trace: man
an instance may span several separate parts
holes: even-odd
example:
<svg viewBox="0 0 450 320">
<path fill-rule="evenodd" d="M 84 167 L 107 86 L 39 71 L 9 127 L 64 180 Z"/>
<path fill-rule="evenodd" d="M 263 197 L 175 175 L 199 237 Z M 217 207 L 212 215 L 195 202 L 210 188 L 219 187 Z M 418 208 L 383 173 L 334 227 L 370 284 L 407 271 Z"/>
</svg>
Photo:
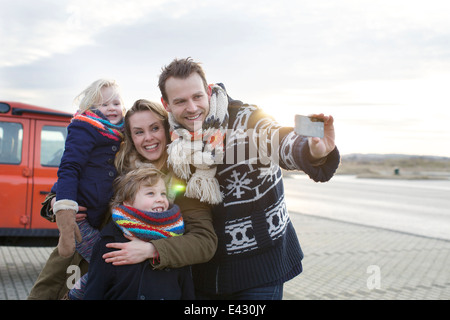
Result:
<svg viewBox="0 0 450 320">
<path fill-rule="evenodd" d="M 324 120 L 324 139 L 297 136 L 291 128 L 282 127 L 260 109 L 229 98 L 222 85 L 208 85 L 203 70 L 199 64 L 188 58 L 173 61 L 163 69 L 159 81 L 163 104 L 168 112 L 173 141 L 169 147 L 169 164 L 177 175 L 189 181 L 185 194 L 212 204 L 214 225 L 219 241 L 216 254 L 208 263 L 192 266 L 197 299 L 282 299 L 283 283 L 301 273 L 303 254 L 285 205 L 281 168 L 288 170 L 302 170 L 315 181 L 329 181 L 339 165 L 340 157 L 336 146 L 332 116 L 314 115 Z"/>
</svg>

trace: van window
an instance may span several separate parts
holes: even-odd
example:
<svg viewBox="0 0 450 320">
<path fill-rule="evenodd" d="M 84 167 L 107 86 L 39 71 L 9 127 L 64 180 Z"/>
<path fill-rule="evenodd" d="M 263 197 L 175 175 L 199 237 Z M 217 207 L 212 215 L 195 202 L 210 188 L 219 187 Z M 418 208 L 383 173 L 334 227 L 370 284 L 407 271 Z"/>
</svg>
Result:
<svg viewBox="0 0 450 320">
<path fill-rule="evenodd" d="M 60 163 L 64 150 L 65 143 L 65 139 L 67 135 L 67 128 L 60 126 L 49 126 L 45 125 L 42 129 L 41 134 L 41 139 L 40 162 L 42 166 L 51 167 L 58 167 Z"/>
<path fill-rule="evenodd" d="M 23 129 L 22 124 L 13 122 L 0 122 L 0 163 L 5 164 L 21 164 L 22 149 L 23 133 Z"/>
</svg>

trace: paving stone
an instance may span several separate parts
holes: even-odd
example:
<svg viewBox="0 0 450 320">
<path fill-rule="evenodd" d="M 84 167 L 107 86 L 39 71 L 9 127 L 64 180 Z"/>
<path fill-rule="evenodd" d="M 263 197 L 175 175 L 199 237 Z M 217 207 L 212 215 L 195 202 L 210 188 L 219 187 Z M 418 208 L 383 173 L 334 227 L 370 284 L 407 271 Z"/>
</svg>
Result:
<svg viewBox="0 0 450 320">
<path fill-rule="evenodd" d="M 303 263 L 304 270 L 302 274 L 286 283 L 284 287 L 284 300 L 446 300 L 450 300 L 450 241 L 431 238 L 328 219 L 294 213 L 291 218 L 297 232 L 305 257 Z M 0 300 L 25 300 L 53 248 L 49 247 L 24 247 L 0 246 Z M 380 288 L 371 288 L 375 275 L 378 270 Z"/>
</svg>

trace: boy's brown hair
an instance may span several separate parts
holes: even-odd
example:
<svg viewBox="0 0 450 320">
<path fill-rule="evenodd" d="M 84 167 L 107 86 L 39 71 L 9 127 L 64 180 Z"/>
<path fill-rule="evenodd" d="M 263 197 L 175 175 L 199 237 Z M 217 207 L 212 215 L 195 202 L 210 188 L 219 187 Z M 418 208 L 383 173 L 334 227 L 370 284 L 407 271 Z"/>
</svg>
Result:
<svg viewBox="0 0 450 320">
<path fill-rule="evenodd" d="M 156 169 L 153 165 L 149 164 L 143 164 L 137 168 L 119 176 L 114 183 L 114 196 L 111 202 L 111 207 L 113 208 L 126 202 L 134 202 L 137 192 L 142 187 L 150 186 L 154 186 L 160 179 L 165 179 L 165 175 L 160 171 Z"/>
</svg>

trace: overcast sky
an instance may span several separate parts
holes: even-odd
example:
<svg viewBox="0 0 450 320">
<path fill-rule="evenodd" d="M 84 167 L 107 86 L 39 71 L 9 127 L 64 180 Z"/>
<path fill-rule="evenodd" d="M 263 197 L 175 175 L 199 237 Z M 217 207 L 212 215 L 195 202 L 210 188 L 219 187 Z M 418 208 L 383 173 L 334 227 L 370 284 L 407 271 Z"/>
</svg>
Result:
<svg viewBox="0 0 450 320">
<path fill-rule="evenodd" d="M 73 112 L 77 109 L 71 104 L 74 97 L 97 78 L 113 78 L 119 81 L 127 107 L 140 98 L 159 101 L 160 97 L 157 82 L 161 68 L 175 58 L 191 57 L 203 63 L 209 83 L 223 82 L 231 97 L 260 106 L 283 124 L 293 126 L 294 115 L 322 112 L 335 116 L 337 135 L 337 144 L 342 153 L 399 153 L 450 156 L 450 18 L 450 0 L 338 0 L 257 1 L 117 0 L 0 0 L 0 100 L 17 101 Z"/>
</svg>

